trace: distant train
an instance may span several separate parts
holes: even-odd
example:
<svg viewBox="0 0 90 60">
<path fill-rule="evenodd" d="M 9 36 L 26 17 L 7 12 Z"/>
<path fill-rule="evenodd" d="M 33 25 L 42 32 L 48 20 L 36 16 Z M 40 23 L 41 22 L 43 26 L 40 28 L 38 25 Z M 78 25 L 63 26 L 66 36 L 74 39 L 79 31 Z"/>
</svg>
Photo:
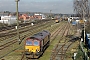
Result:
<svg viewBox="0 0 90 60">
<path fill-rule="evenodd" d="M 55 23 L 59 23 L 61 21 L 57 19 L 56 18 Z"/>
<path fill-rule="evenodd" d="M 84 24 L 84 20 L 79 20 L 80 25 L 81 24 Z"/>
<path fill-rule="evenodd" d="M 46 48 L 49 46 L 50 42 L 50 34 L 51 36 L 50 32 L 49 32 L 45 30 L 44 30 L 36 34 L 34 34 L 34 35 L 30 37 L 25 40 L 25 54 L 27 58 L 37 58 L 41 55 L 42 55 Z"/>
</svg>

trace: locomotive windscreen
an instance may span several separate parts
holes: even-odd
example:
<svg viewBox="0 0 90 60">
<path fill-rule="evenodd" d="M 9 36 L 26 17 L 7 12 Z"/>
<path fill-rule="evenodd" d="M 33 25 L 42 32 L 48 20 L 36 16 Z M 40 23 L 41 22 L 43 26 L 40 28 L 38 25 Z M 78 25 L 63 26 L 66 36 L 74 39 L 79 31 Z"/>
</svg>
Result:
<svg viewBox="0 0 90 60">
<path fill-rule="evenodd" d="M 39 44 L 39 42 L 38 41 L 34 41 L 34 46 L 38 46 Z"/>
<path fill-rule="evenodd" d="M 26 45 L 32 45 L 32 41 L 28 40 L 26 41 Z"/>
</svg>

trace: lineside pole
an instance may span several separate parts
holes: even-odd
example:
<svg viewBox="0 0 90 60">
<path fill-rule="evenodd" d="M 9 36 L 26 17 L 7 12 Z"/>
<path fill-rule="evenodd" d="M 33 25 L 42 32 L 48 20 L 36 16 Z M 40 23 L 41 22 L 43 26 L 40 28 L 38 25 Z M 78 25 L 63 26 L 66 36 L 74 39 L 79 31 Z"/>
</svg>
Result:
<svg viewBox="0 0 90 60">
<path fill-rule="evenodd" d="M 16 4 L 16 8 L 17 18 L 17 40 L 20 41 L 19 29 L 19 20 L 18 22 L 19 18 L 18 15 L 19 17 L 18 10 L 18 2 L 21 0 L 15 0 Z"/>
</svg>

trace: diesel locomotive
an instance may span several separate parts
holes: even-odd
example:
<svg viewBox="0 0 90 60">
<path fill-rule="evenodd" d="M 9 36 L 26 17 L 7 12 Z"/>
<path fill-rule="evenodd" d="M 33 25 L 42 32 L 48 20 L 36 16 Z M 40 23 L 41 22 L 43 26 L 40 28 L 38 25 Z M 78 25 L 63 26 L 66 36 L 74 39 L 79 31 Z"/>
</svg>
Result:
<svg viewBox="0 0 90 60">
<path fill-rule="evenodd" d="M 31 58 L 37 58 L 44 53 L 45 49 L 49 46 L 50 42 L 50 35 L 51 35 L 49 31 L 44 30 L 40 32 L 35 34 L 34 35 L 30 37 L 25 40 L 25 53 L 26 57 Z"/>
</svg>

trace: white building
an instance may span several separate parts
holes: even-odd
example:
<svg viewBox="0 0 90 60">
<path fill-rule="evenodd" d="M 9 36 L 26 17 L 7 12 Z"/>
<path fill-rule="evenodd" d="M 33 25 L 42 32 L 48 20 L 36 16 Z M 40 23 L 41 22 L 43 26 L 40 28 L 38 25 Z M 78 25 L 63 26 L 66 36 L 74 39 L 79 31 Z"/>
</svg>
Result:
<svg viewBox="0 0 90 60">
<path fill-rule="evenodd" d="M 42 15 L 42 19 L 46 19 L 46 17 L 43 13 Z"/>
<path fill-rule="evenodd" d="M 16 23 L 17 22 L 16 18 L 17 19 L 15 16 L 1 16 L 1 18 L 0 23 L 4 23 L 10 25 Z"/>
<path fill-rule="evenodd" d="M 42 19 L 46 19 L 46 16 L 43 14 L 37 14 L 39 13 L 33 15 L 38 15 L 42 16 Z"/>
</svg>

